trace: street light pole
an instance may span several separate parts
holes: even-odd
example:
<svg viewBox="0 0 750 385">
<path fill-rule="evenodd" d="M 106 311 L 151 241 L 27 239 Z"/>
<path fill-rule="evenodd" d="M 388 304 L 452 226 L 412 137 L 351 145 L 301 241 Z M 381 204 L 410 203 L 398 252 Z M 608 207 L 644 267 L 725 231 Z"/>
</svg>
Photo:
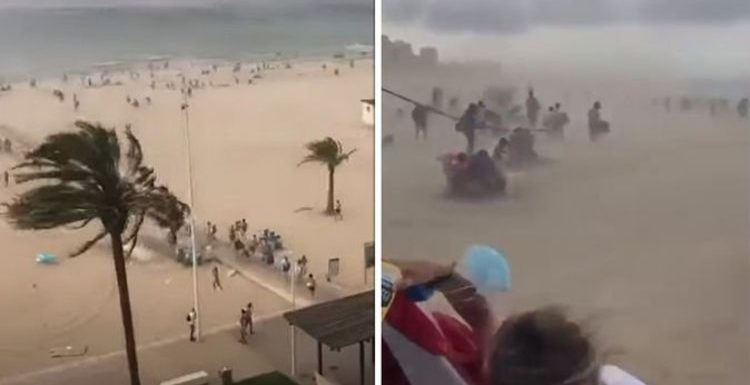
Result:
<svg viewBox="0 0 750 385">
<path fill-rule="evenodd" d="M 192 167 L 192 162 L 189 129 L 189 116 L 187 98 L 184 96 L 184 102 L 181 107 L 184 114 L 185 122 L 185 127 L 184 131 L 186 147 L 187 161 L 188 193 L 188 203 L 190 207 L 190 231 L 192 255 L 192 269 L 193 291 L 193 301 L 196 314 L 196 338 L 199 343 L 201 336 L 201 319 L 199 307 L 197 273 L 197 254 L 195 221 L 194 214 L 195 210 L 193 198 Z"/>
<path fill-rule="evenodd" d="M 294 325 L 290 325 L 291 341 L 291 371 L 292 377 L 296 377 L 296 368 L 295 333 L 295 329 Z M 289 269 L 290 273 L 290 288 L 292 303 L 292 310 L 296 310 L 295 285 L 295 272 L 296 268 L 295 265 L 300 265 L 297 260 L 294 265 Z"/>
</svg>

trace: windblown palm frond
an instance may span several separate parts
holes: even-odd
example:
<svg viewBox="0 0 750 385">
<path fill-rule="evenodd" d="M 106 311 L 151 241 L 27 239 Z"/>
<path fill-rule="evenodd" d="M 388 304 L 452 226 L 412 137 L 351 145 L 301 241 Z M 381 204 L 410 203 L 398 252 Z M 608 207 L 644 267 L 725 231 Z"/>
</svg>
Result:
<svg viewBox="0 0 750 385">
<path fill-rule="evenodd" d="M 70 255 L 76 256 L 84 253 L 109 234 L 112 243 L 112 251 L 119 292 L 128 361 L 132 385 L 140 385 L 135 339 L 125 265 L 125 245 L 129 245 L 127 255 L 131 253 L 136 244 L 139 231 L 146 218 L 151 218 L 160 226 L 175 232 L 182 226 L 190 209 L 165 187 L 156 185 L 156 177 L 153 169 L 144 165 L 141 144 L 130 130 L 126 128 L 127 150 L 123 159 L 118 137 L 114 129 L 106 129 L 97 124 L 80 121 L 76 123 L 77 131 L 55 134 L 47 137 L 43 143 L 26 154 L 23 161 L 14 168 L 14 179 L 20 185 L 32 185 L 7 205 L 5 215 L 14 227 L 24 230 L 46 230 L 64 226 L 80 229 L 97 219 L 103 226 L 94 238 L 86 242 Z"/>
<path fill-rule="evenodd" d="M 126 232 L 125 241 L 133 246 L 144 217 L 154 218 L 157 225 L 173 231 L 183 225 L 190 209 L 165 187 L 156 185 L 156 177 L 153 169 L 144 165 L 142 148 L 139 141 L 128 128 L 125 133 L 128 145 L 125 157 L 121 157 L 121 148 L 116 132 L 88 122 L 79 121 L 75 123 L 79 130 L 51 135 L 39 146 L 26 154 L 23 162 L 14 167 L 14 179 L 19 184 L 35 182 L 34 186 L 23 193 L 7 206 L 7 218 L 17 229 L 44 230 L 64 226 L 83 227 L 98 218 L 106 231 Z M 87 242 L 84 246 L 71 255 L 79 255 L 91 248 L 96 242 Z"/>
<path fill-rule="evenodd" d="M 328 190 L 326 210 L 327 214 L 334 214 L 334 174 L 337 167 L 350 158 L 356 149 L 345 152 L 341 143 L 329 136 L 322 140 L 309 142 L 305 147 L 309 152 L 297 166 L 307 163 L 319 163 L 326 166 L 329 174 L 328 183 Z"/>
<path fill-rule="evenodd" d="M 305 146 L 309 152 L 298 165 L 315 162 L 324 164 L 330 167 L 336 167 L 348 159 L 357 150 L 355 149 L 344 153 L 342 143 L 330 137 L 326 137 L 325 139 L 317 141 L 312 141 Z"/>
</svg>

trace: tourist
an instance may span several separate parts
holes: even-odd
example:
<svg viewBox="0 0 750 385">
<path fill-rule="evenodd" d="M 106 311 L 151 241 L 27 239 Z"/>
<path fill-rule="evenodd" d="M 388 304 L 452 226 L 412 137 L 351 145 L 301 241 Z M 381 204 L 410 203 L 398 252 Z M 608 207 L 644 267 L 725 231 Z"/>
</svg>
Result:
<svg viewBox="0 0 750 385">
<path fill-rule="evenodd" d="M 538 113 L 541 108 L 539 101 L 535 97 L 533 89 L 530 89 L 528 95 L 526 102 L 526 110 L 527 118 L 529 123 L 532 128 L 536 128 L 538 117 Z"/>
<path fill-rule="evenodd" d="M 585 328 L 573 321 L 561 310 L 551 307 L 528 311 L 499 320 L 486 298 L 475 290 L 459 290 L 444 293 L 445 304 L 453 308 L 453 317 L 446 312 L 441 313 L 426 311 L 429 306 L 420 306 L 405 296 L 400 298 L 400 305 L 392 310 L 399 313 L 395 318 L 390 313 L 386 322 L 416 346 L 410 346 L 408 352 L 416 354 L 428 345 L 440 344 L 444 351 L 455 351 L 471 341 L 475 354 L 466 354 L 461 364 L 468 382 L 497 385 L 525 385 L 529 384 L 560 385 L 645 385 L 642 381 L 618 367 L 602 361 L 603 356 Z M 399 294 L 403 289 L 444 279 L 454 274 L 455 264 L 448 266 L 418 261 L 412 263 L 391 261 L 401 271 L 401 278 L 396 284 Z M 385 348 L 382 360 L 384 382 L 406 384 L 410 375 L 400 369 L 411 364 L 407 356 L 392 353 L 401 347 L 395 343 Z M 439 340 L 424 340 L 429 335 L 439 335 Z"/>
<path fill-rule="evenodd" d="M 232 224 L 229 229 L 229 239 L 230 243 L 234 243 L 237 238 L 236 235 L 236 231 L 235 226 L 236 225 Z"/>
<path fill-rule="evenodd" d="M 288 273 L 291 267 L 291 264 L 289 260 L 288 256 L 284 256 L 281 263 L 281 268 L 284 273 Z"/>
<path fill-rule="evenodd" d="M 316 286 L 316 282 L 314 278 L 313 274 L 309 274 L 307 279 L 305 285 L 310 292 L 311 296 L 313 296 L 314 298 Z"/>
<path fill-rule="evenodd" d="M 599 136 L 605 133 L 609 132 L 609 123 L 601 119 L 600 111 L 601 109 L 601 104 L 598 100 L 589 111 L 588 114 L 589 136 L 590 140 L 593 141 L 597 140 Z"/>
<path fill-rule="evenodd" d="M 505 159 L 507 154 L 508 146 L 509 143 L 507 138 L 503 137 L 498 140 L 498 142 L 493 151 L 493 159 L 497 161 L 501 161 Z"/>
<path fill-rule="evenodd" d="M 411 114 L 415 129 L 415 137 L 418 141 L 421 133 L 424 139 L 427 140 L 427 125 L 428 111 L 426 107 L 420 104 L 416 104 Z"/>
<path fill-rule="evenodd" d="M 467 142 L 466 154 L 469 156 L 473 154 L 474 150 L 475 131 L 477 127 L 477 104 L 471 103 L 456 124 L 456 130 L 464 134 L 466 138 Z"/>
<path fill-rule="evenodd" d="M 255 255 L 259 245 L 259 241 L 256 234 L 253 234 L 252 238 L 249 242 L 248 245 L 248 249 L 251 255 Z"/>
<path fill-rule="evenodd" d="M 4 183 L 4 184 L 6 188 L 9 187 L 9 178 L 10 180 L 9 174 L 7 170 L 5 170 L 3 175 Z"/>
<path fill-rule="evenodd" d="M 247 337 L 247 323 L 246 310 L 245 308 L 241 308 L 241 312 L 239 321 L 240 327 L 240 338 L 239 342 L 246 344 L 247 342 L 246 335 Z"/>
<path fill-rule="evenodd" d="M 750 107 L 750 102 L 748 98 L 744 98 L 738 103 L 737 112 L 738 110 L 738 115 L 742 118 L 747 118 Z"/>
<path fill-rule="evenodd" d="M 335 211 L 335 219 L 338 220 L 343 220 L 342 207 L 340 200 L 336 200 Z"/>
<path fill-rule="evenodd" d="M 218 266 L 214 265 L 212 268 L 212 279 L 213 277 L 212 287 L 214 291 L 216 290 L 223 291 L 223 288 L 220 281 L 219 270 Z"/>
<path fill-rule="evenodd" d="M 196 327 L 197 315 L 195 308 L 192 308 L 188 314 L 187 315 L 186 320 L 189 326 L 189 339 L 192 343 L 196 341 L 195 334 Z"/>
</svg>

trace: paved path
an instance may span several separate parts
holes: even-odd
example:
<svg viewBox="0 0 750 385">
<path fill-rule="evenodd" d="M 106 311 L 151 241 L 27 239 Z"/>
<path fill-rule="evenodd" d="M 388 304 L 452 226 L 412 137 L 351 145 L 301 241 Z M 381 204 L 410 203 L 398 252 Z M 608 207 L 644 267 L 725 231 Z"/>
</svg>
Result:
<svg viewBox="0 0 750 385">
<path fill-rule="evenodd" d="M 217 246 L 213 251 L 213 257 L 218 259 L 226 267 L 237 270 L 241 275 L 288 302 L 292 304 L 290 277 L 279 270 L 260 261 L 256 258 L 234 257 L 234 251 L 225 246 Z M 334 283 L 327 282 L 316 274 L 316 288 L 315 297 L 311 296 L 304 284 L 304 280 L 298 280 L 296 285 L 294 299 L 298 307 L 305 307 L 317 302 L 325 301 L 341 297 L 355 292 L 350 289 L 339 286 Z"/>
<path fill-rule="evenodd" d="M 212 376 L 213 384 L 218 384 L 218 372 L 224 365 L 234 368 L 235 378 L 244 378 L 274 370 L 278 370 L 290 374 L 290 328 L 281 315 L 284 311 L 259 316 L 256 333 L 247 346 L 237 342 L 238 326 L 232 323 L 204 331 L 202 342 L 191 343 L 182 335 L 139 346 L 139 362 L 143 384 L 158 384 L 164 380 L 192 372 L 204 370 Z M 59 365 L 33 372 L 0 379 L 0 385 L 23 385 L 42 384 L 52 385 L 75 384 L 94 384 L 129 385 L 124 350 L 98 356 L 73 359 L 61 359 Z M 223 265 L 236 270 L 242 277 L 255 283 L 268 291 L 268 295 L 276 297 L 291 308 L 291 296 L 289 280 L 277 270 L 259 262 L 227 257 L 227 249 L 215 254 Z M 338 352 L 324 352 L 327 374 L 346 380 L 347 384 L 359 384 L 358 346 L 354 346 Z M 300 381 L 312 383 L 312 374 L 316 369 L 316 343 L 301 331 L 297 331 L 298 371 Z M 301 283 L 296 287 L 295 300 L 298 308 L 319 302 L 333 299 L 353 293 L 320 280 L 314 298 Z M 368 374 L 368 384 L 372 384 L 373 374 L 371 347 L 368 343 L 366 347 Z"/>
<path fill-rule="evenodd" d="M 257 322 L 255 335 L 250 336 L 246 345 L 238 342 L 237 325 L 230 325 L 207 332 L 200 343 L 191 343 L 183 338 L 167 340 L 139 348 L 139 359 L 142 384 L 147 385 L 157 385 L 162 381 L 196 371 L 205 370 L 210 376 L 210 385 L 220 385 L 218 371 L 225 366 L 232 368 L 236 379 L 241 379 L 276 370 L 290 375 L 291 369 L 290 327 L 280 315 L 275 314 Z M 0 380 L 0 385 L 65 385 L 69 384 L 84 385 L 129 385 L 128 374 L 124 352 L 120 351 L 102 356 L 70 362 L 36 372 Z M 359 384 L 359 346 L 352 346 L 337 352 L 323 349 L 324 374 L 343 384 Z M 313 375 L 317 367 L 316 342 L 298 329 L 296 333 L 297 361 L 297 377 L 300 385 L 314 384 Z M 374 364 L 371 344 L 364 344 L 366 385 L 372 385 L 374 380 Z"/>
</svg>

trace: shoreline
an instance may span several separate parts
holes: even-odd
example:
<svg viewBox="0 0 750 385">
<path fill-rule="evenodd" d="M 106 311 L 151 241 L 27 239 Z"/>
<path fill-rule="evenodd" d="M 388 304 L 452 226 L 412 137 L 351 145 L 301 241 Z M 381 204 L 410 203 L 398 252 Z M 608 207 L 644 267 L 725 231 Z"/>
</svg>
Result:
<svg viewBox="0 0 750 385">
<path fill-rule="evenodd" d="M 288 56 L 281 52 L 272 52 L 242 55 L 238 58 L 209 58 L 160 55 L 146 55 L 141 59 L 135 59 L 111 60 L 92 63 L 83 69 L 76 69 L 60 70 L 57 75 L 49 74 L 40 74 L 36 75 L 32 73 L 5 75 L 0 72 L 0 85 L 10 85 L 14 87 L 20 84 L 26 84 L 33 79 L 40 83 L 61 80 L 65 74 L 71 77 L 92 76 L 104 73 L 117 74 L 124 74 L 135 71 L 149 71 L 149 64 L 161 64 L 153 71 L 163 71 L 163 63 L 168 62 L 171 69 L 181 68 L 183 70 L 187 70 L 215 65 L 219 67 L 231 66 L 239 62 L 244 66 L 255 66 L 263 63 L 278 64 L 282 65 L 286 63 L 297 64 L 316 63 L 332 61 L 353 61 L 374 60 L 374 46 L 354 43 L 340 49 L 328 51 L 324 53 L 299 55 L 295 54 Z M 355 46 L 365 48 L 362 50 L 351 50 Z M 342 54 L 344 57 L 335 57 Z"/>
</svg>

